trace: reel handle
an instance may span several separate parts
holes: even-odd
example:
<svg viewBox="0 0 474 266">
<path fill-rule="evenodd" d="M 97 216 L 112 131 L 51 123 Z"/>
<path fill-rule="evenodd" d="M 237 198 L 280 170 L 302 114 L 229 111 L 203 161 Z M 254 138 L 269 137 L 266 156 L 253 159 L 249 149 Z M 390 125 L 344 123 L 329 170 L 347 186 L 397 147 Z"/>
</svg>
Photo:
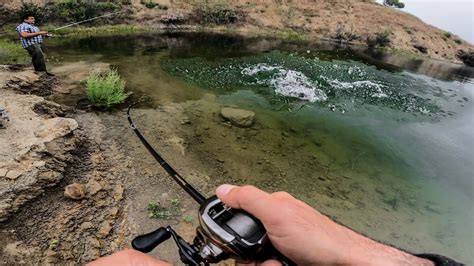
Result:
<svg viewBox="0 0 474 266">
<path fill-rule="evenodd" d="M 166 228 L 164 227 L 160 227 L 160 228 L 150 233 L 138 236 L 133 239 L 132 244 L 133 249 L 140 251 L 144 253 L 148 253 L 150 252 L 157 246 L 163 242 L 169 239 L 172 235 L 170 231 Z"/>
</svg>

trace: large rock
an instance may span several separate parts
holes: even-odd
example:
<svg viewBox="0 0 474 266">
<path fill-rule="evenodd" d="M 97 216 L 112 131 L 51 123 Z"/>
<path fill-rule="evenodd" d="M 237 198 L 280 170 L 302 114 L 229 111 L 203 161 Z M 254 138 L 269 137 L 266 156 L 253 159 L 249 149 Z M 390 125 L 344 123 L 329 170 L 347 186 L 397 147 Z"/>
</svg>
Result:
<svg viewBox="0 0 474 266">
<path fill-rule="evenodd" d="M 44 99 L 39 96 L 19 94 L 13 91 L 0 89 L 0 101 L 8 102 L 8 112 L 12 122 L 4 129 L 0 129 L 0 222 L 6 220 L 23 205 L 44 193 L 46 188 L 56 185 L 63 177 L 67 165 L 72 162 L 73 156 L 72 152 L 77 148 L 78 138 L 73 132 L 78 126 L 77 122 L 72 119 L 64 118 L 47 119 L 55 114 L 48 111 L 48 106 L 55 105 L 46 103 L 42 109 L 46 112 L 35 113 L 34 108 L 38 104 L 45 103 Z M 30 82 L 29 78 L 35 77 L 32 75 L 27 77 L 23 76 L 25 82 Z"/>
<path fill-rule="evenodd" d="M 225 119 L 230 121 L 233 125 L 240 127 L 250 127 L 254 121 L 255 113 L 251 111 L 240 109 L 229 107 L 225 107 L 223 108 L 222 108 L 220 113 Z"/>
<path fill-rule="evenodd" d="M 49 119 L 43 122 L 37 129 L 34 133 L 35 137 L 41 138 L 47 141 L 50 141 L 59 137 L 63 137 L 78 128 L 78 123 L 74 119 L 57 117 L 55 118 Z"/>
</svg>

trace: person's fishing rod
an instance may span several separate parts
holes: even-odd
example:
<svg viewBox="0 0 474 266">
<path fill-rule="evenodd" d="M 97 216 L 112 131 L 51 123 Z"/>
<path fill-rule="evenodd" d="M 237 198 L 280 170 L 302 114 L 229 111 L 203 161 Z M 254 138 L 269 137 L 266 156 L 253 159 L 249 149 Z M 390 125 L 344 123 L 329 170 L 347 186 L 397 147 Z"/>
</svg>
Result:
<svg viewBox="0 0 474 266">
<path fill-rule="evenodd" d="M 159 163 L 174 180 L 200 205 L 204 203 L 206 199 L 203 195 L 192 186 L 178 173 L 172 167 L 172 166 L 167 163 L 163 158 L 148 142 L 143 136 L 133 122 L 131 118 L 130 112 L 131 108 L 139 102 L 136 102 L 129 106 L 127 112 L 127 117 L 131 127 L 136 134 L 140 140 L 151 154 Z"/>
<path fill-rule="evenodd" d="M 87 19 L 82 21 L 76 22 L 63 26 L 56 28 L 48 32 L 51 32 L 66 28 L 81 24 L 91 21 L 101 18 L 114 15 L 125 12 L 125 10 L 120 11 L 111 13 L 110 13 L 103 15 Z"/>
</svg>

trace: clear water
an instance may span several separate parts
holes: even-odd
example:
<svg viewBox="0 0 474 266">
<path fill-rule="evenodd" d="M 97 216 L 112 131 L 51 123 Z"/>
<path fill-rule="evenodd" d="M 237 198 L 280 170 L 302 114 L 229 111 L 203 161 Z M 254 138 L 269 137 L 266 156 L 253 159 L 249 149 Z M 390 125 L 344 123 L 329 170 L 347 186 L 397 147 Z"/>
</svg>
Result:
<svg viewBox="0 0 474 266">
<path fill-rule="evenodd" d="M 49 54 L 64 61 L 83 60 L 108 62 L 116 66 L 127 82 L 127 87 L 137 97 L 146 96 L 152 100 L 150 107 L 180 102 L 191 118 L 200 141 L 190 141 L 190 152 L 211 154 L 225 161 L 223 174 L 215 177 L 213 182 L 251 183 L 272 191 L 287 190 L 342 223 L 379 240 L 416 252 L 441 253 L 469 263 L 474 263 L 471 253 L 474 247 L 473 172 L 474 154 L 473 69 L 434 61 L 408 60 L 391 55 L 377 54 L 324 44 L 297 44 L 271 40 L 196 34 L 172 34 L 159 36 L 133 36 L 110 38 L 91 38 L 49 47 Z M 250 129 L 226 128 L 216 121 L 216 114 L 224 104 L 256 111 L 256 124 Z M 215 95 L 215 100 L 208 101 L 209 94 Z"/>
</svg>

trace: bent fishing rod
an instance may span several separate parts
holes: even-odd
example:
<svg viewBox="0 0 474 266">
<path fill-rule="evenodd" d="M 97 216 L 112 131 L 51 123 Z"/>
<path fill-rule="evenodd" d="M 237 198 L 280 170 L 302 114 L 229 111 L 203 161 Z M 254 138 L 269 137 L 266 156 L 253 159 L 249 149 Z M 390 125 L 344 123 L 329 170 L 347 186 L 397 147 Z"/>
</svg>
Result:
<svg viewBox="0 0 474 266">
<path fill-rule="evenodd" d="M 126 12 L 123 10 L 121 11 L 110 13 L 103 15 L 91 18 L 81 21 L 73 23 L 63 26 L 54 29 L 48 32 L 51 32 L 66 28 L 77 25 L 81 24 L 101 18 L 114 15 L 117 14 Z"/>
<path fill-rule="evenodd" d="M 172 166 L 168 164 L 160 154 L 155 150 L 143 136 L 131 119 L 130 111 L 132 107 L 136 105 L 138 102 L 129 106 L 127 112 L 127 117 L 131 127 L 145 147 L 151 154 L 155 159 L 165 170 L 184 190 L 200 205 L 204 203 L 206 199 L 203 195 L 187 182 Z"/>
</svg>

